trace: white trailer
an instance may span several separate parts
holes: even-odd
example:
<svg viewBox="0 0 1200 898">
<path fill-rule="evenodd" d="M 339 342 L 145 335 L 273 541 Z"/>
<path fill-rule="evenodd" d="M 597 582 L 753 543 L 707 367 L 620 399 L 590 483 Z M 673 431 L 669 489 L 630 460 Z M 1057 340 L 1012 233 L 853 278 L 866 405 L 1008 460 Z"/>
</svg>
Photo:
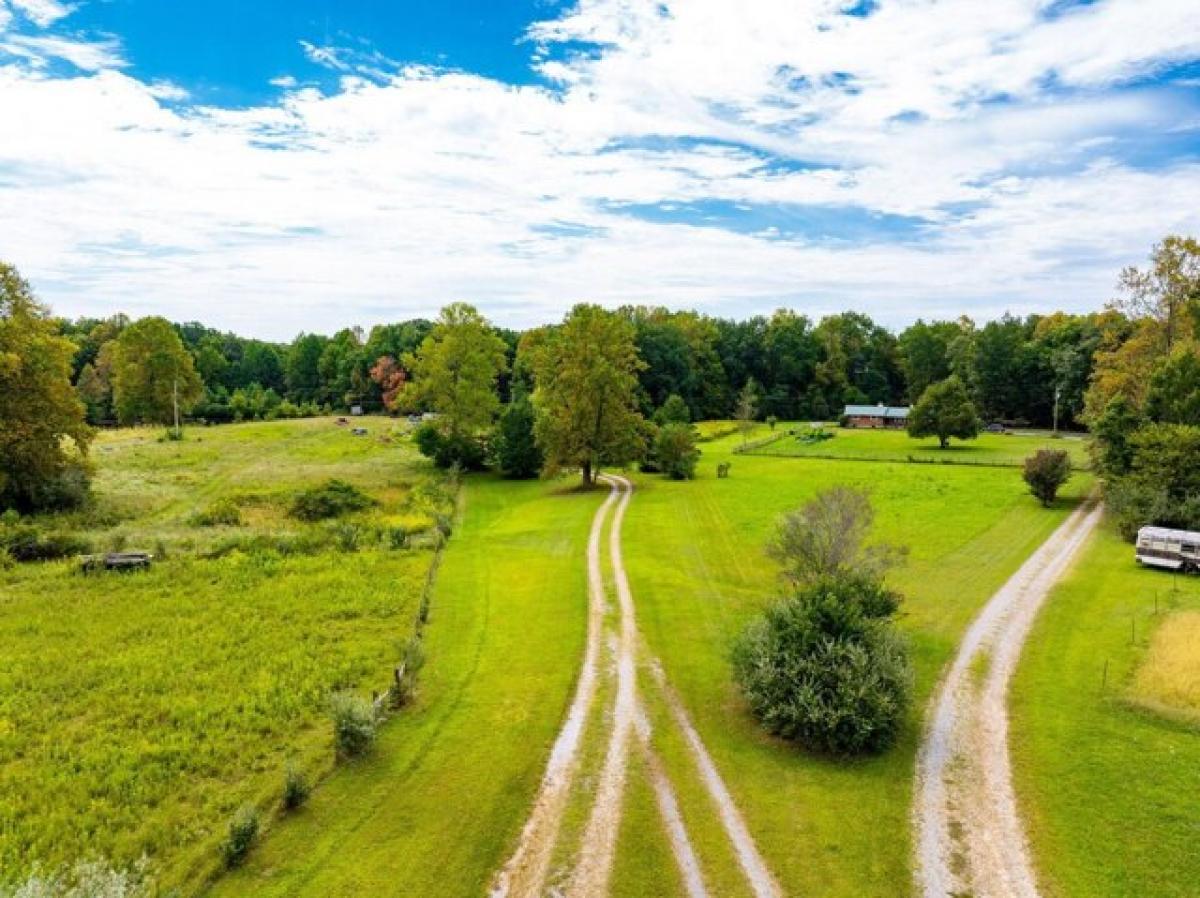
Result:
<svg viewBox="0 0 1200 898">
<path fill-rule="evenodd" d="M 1136 559 L 1139 564 L 1184 572 L 1200 571 L 1200 532 L 1187 531 L 1147 526 L 1138 531 L 1136 546 Z"/>
</svg>

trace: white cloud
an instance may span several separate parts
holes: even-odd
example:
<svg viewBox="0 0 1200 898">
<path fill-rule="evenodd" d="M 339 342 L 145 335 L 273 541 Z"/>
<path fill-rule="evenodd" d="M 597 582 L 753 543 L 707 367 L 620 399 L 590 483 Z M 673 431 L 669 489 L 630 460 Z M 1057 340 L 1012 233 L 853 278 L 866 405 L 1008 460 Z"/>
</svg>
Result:
<svg viewBox="0 0 1200 898">
<path fill-rule="evenodd" d="M 400 66 L 376 52 L 304 44 L 304 54 L 343 77 L 338 90 L 325 94 L 284 75 L 271 82 L 285 91 L 277 104 L 238 109 L 187 107 L 180 87 L 145 83 L 120 72 L 120 51 L 50 49 L 59 36 L 0 33 L 0 48 L 19 58 L 0 68 L 0 256 L 17 263 L 62 313 L 159 312 L 273 337 L 427 313 L 451 299 L 473 299 L 504 324 L 526 325 L 552 318 L 576 300 L 661 302 L 739 316 L 786 302 L 814 314 L 856 306 L 892 324 L 927 315 L 1096 307 L 1107 298 L 1116 269 L 1143 257 L 1152 241 L 1173 230 L 1200 230 L 1200 164 L 1194 151 L 1141 170 L 1134 150 L 1197 115 L 1196 104 L 1167 89 L 1114 90 L 1113 85 L 1172 61 L 1200 57 L 1199 29 L 1187 27 L 1191 4 L 1162 0 L 1107 0 L 1047 20 L 1035 0 L 945 3 L 896 0 L 865 19 L 838 15 L 842 3 L 759 0 L 736 8 L 721 0 L 662 3 L 639 0 L 587 0 L 529 34 L 557 88 L 515 87 L 466 73 Z M 737 228 L 629 214 L 629 206 L 701 206 L 714 202 L 749 207 Z M 904 215 L 925 225 L 825 238 L 817 224 L 848 208 L 854 221 Z M 52 78 L 44 68 L 48 57 L 67 59 L 88 74 Z M 567 41 L 597 44 L 587 55 L 562 51 Z M 768 205 L 776 217 L 754 219 Z"/>
<path fill-rule="evenodd" d="M 63 60 L 85 71 L 92 72 L 125 66 L 118 43 L 111 41 L 84 41 L 48 35 L 35 35 L 13 34 L 0 38 L 0 51 L 25 60 L 35 68 L 44 68 L 51 60 Z"/>
<path fill-rule="evenodd" d="M 71 12 L 73 7 L 56 0 L 8 0 L 10 6 L 20 12 L 38 26 L 45 27 L 66 16 Z"/>
</svg>

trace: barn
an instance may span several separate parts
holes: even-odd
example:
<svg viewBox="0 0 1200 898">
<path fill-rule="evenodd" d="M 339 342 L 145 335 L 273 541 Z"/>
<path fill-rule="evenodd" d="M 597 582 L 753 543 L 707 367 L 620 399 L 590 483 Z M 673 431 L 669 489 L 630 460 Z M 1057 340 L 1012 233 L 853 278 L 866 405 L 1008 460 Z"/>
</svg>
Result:
<svg viewBox="0 0 1200 898">
<path fill-rule="evenodd" d="M 909 414 L 909 407 L 893 407 L 881 405 L 847 405 L 844 410 L 843 415 L 844 426 L 854 428 L 901 429 L 906 428 Z"/>
</svg>

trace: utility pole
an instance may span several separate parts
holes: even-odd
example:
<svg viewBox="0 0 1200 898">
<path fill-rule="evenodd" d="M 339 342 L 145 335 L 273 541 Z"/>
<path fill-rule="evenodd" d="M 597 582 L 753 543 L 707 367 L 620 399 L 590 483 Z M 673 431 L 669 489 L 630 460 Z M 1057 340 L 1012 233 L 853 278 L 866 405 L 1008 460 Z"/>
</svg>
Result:
<svg viewBox="0 0 1200 898">
<path fill-rule="evenodd" d="M 173 399 L 174 417 L 175 433 L 177 439 L 181 434 L 178 399 L 178 376 L 176 375 L 173 381 Z"/>
<path fill-rule="evenodd" d="M 1058 435 L 1059 404 L 1061 393 L 1061 387 L 1056 385 L 1054 397 L 1053 422 L 1053 433 L 1056 438 Z"/>
</svg>

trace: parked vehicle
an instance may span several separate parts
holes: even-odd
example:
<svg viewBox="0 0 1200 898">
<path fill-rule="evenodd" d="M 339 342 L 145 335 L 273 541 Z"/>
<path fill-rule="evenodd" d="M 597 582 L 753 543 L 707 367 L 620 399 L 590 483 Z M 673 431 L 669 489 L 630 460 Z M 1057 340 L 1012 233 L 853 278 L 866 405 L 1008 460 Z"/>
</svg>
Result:
<svg viewBox="0 0 1200 898">
<path fill-rule="evenodd" d="M 997 422 L 989 423 L 985 428 L 986 433 L 994 433 L 1001 434 L 1005 433 L 1007 429 L 1004 424 Z"/>
<path fill-rule="evenodd" d="M 1140 564 L 1176 571 L 1191 572 L 1200 571 L 1200 532 L 1187 531 L 1148 526 L 1141 528 L 1138 532 L 1136 544 L 1136 560 Z"/>
</svg>

